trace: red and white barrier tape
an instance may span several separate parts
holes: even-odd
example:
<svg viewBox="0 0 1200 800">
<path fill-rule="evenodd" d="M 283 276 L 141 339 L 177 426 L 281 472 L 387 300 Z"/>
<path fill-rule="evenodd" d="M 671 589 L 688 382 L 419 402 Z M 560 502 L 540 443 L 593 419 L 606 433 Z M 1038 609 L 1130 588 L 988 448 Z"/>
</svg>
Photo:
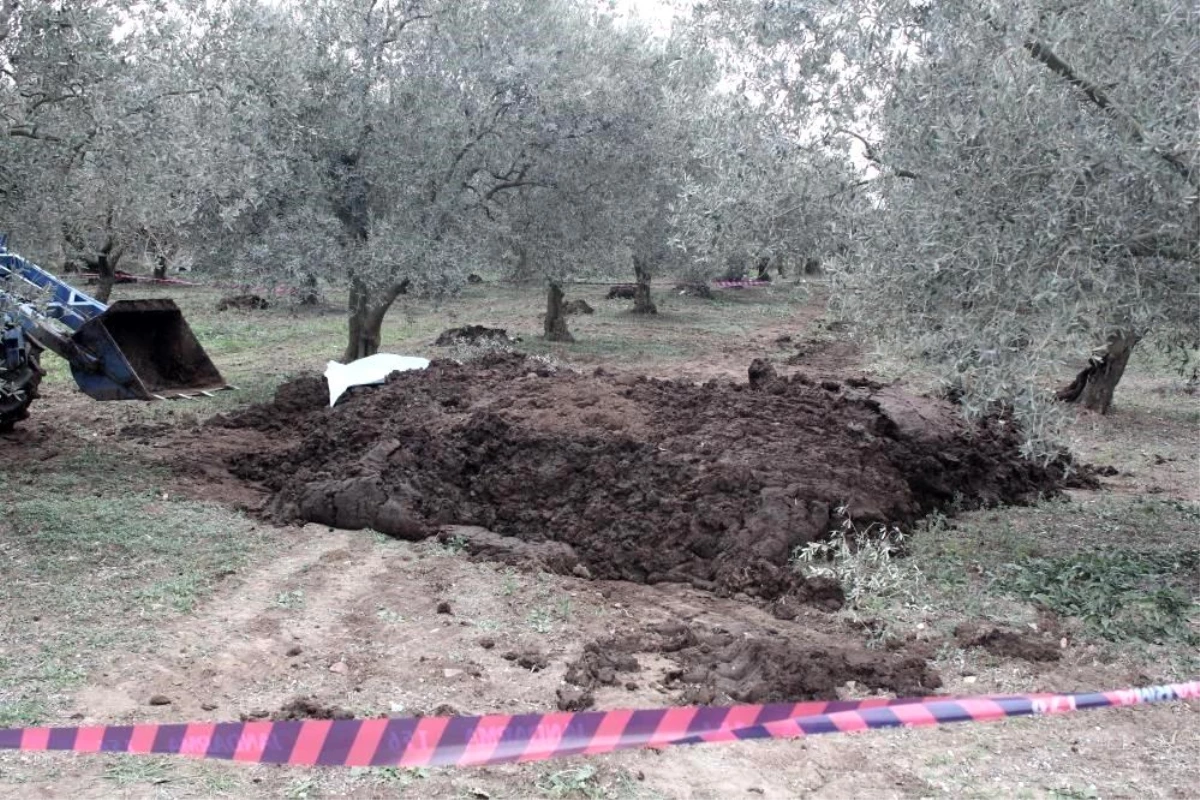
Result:
<svg viewBox="0 0 1200 800">
<path fill-rule="evenodd" d="M 944 698 L 872 699 L 853 701 L 536 714 L 341 720 L 120 725 L 0 729 L 0 749 L 180 755 L 258 763 L 342 766 L 469 766 L 540 760 L 570 755 L 603 753 L 623 749 L 769 738 L 786 738 L 894 727 L 916 727 L 1152 703 L 1200 698 L 1200 680 L 1179 684 L 1095 693 Z"/>
</svg>

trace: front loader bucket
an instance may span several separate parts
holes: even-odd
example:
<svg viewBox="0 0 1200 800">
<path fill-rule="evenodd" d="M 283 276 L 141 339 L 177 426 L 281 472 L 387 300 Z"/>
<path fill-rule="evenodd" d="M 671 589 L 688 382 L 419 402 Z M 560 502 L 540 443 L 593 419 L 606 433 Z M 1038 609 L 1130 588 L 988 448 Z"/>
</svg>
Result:
<svg viewBox="0 0 1200 800">
<path fill-rule="evenodd" d="M 85 323 L 72 337 L 72 341 L 97 358 L 97 363 L 90 365 L 72 363 L 72 371 L 79 388 L 96 400 L 161 399 L 193 396 L 229 388 L 195 337 L 173 300 L 165 299 L 153 300 L 126 300 L 114 302 L 106 311 Z"/>
</svg>

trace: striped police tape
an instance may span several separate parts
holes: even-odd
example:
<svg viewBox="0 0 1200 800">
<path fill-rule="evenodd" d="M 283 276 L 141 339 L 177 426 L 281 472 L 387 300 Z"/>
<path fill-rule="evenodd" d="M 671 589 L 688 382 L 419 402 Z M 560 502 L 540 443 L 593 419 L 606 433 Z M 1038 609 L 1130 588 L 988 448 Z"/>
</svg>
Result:
<svg viewBox="0 0 1200 800">
<path fill-rule="evenodd" d="M 539 714 L 303 721 L 120 725 L 0 729 L 0 749 L 177 755 L 258 763 L 341 766 L 473 766 L 603 753 L 624 749 L 770 738 L 793 738 L 829 733 L 900 727 L 921 727 L 955 722 L 980 721 L 1200 698 L 1200 681 L 1097 693 L 891 699 L 881 698 L 847 701 Z"/>
</svg>

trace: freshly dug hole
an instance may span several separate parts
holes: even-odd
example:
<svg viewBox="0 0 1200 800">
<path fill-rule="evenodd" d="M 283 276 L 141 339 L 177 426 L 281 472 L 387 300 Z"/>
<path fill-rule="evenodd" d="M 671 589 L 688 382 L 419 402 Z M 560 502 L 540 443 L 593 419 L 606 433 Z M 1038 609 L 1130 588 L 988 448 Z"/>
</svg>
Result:
<svg viewBox="0 0 1200 800">
<path fill-rule="evenodd" d="M 593 577 L 643 582 L 679 581 L 722 592 L 776 598 L 795 583 L 787 562 L 794 549 L 827 533 L 834 508 L 844 504 L 855 521 L 909 523 L 956 500 L 963 507 L 1028 501 L 1060 490 L 1064 463 L 1042 467 L 1019 457 L 1019 433 L 997 418 L 970 427 L 949 404 L 865 381 L 813 383 L 800 374 L 787 379 L 756 370 L 755 387 L 718 381 L 705 384 L 556 371 L 518 354 L 495 354 L 468 365 L 435 361 L 427 370 L 393 374 L 384 386 L 361 390 L 331 410 L 314 377 L 281 386 L 276 400 L 217 423 L 272 432 L 272 450 L 241 453 L 230 461 L 235 475 L 264 484 L 276 494 L 270 512 L 281 520 L 304 520 L 346 528 L 368 527 L 408 539 L 421 538 L 448 524 L 474 525 L 531 542 L 553 541 L 568 546 Z"/>
</svg>

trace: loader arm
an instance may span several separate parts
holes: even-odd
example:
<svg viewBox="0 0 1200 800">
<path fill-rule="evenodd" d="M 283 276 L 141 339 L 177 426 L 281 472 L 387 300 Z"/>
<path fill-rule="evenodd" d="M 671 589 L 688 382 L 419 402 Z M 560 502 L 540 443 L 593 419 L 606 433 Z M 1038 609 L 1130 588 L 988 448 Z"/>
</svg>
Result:
<svg viewBox="0 0 1200 800">
<path fill-rule="evenodd" d="M 37 356 L 46 348 L 67 360 L 79 389 L 96 400 L 163 399 L 194 396 L 230 388 L 197 340 L 174 301 L 167 299 L 117 301 L 107 306 L 7 248 L 6 237 L 0 235 L 0 326 L 5 338 L 4 360 L 0 362 L 0 396 L 20 391 L 14 375 L 29 375 L 28 361 L 37 372 Z"/>
</svg>

